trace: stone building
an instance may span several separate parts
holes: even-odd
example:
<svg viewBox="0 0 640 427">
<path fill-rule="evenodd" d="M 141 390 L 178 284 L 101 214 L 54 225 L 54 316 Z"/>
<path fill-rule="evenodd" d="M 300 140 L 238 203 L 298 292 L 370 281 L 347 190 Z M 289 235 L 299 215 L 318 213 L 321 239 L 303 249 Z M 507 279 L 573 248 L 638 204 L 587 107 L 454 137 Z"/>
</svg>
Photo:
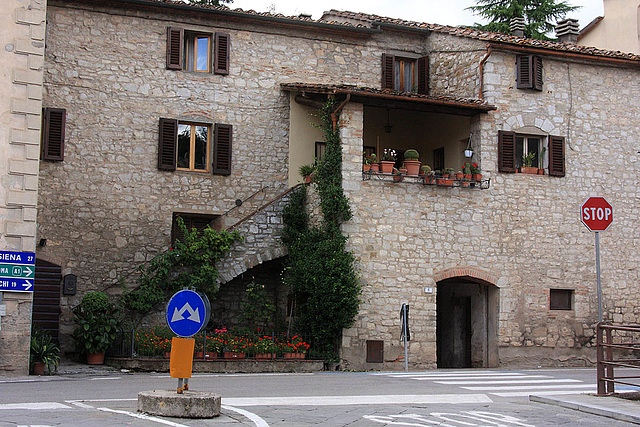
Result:
<svg viewBox="0 0 640 427">
<path fill-rule="evenodd" d="M 580 222 L 579 207 L 588 196 L 606 196 L 615 209 L 616 221 L 601 237 L 601 248 L 605 318 L 618 322 L 637 322 L 638 234 L 632 225 L 637 209 L 639 56 L 579 46 L 331 10 L 319 20 L 189 5 L 165 0 L 48 0 L 43 104 L 47 117 L 44 127 L 65 130 L 47 139 L 39 169 L 38 238 L 47 241 L 35 251 L 40 265 L 57 269 L 65 279 L 59 307 L 61 343 L 69 349 L 70 310 L 87 290 L 122 291 L 118 282 L 171 245 L 177 215 L 193 225 L 215 222 L 220 227 L 237 226 L 247 238 L 222 264 L 222 293 L 233 299 L 242 283 L 254 277 L 275 277 L 285 253 L 277 238 L 282 225 L 279 213 L 290 188 L 299 181 L 298 168 L 323 153 L 316 108 L 330 96 L 338 98 L 343 152 L 343 185 L 355 216 L 342 226 L 351 251 L 356 255 L 363 286 L 361 309 L 353 326 L 343 332 L 342 350 L 344 366 L 356 369 L 393 369 L 403 367 L 398 311 L 403 302 L 411 306 L 409 362 L 412 367 L 491 367 L 513 363 L 586 365 L 594 360 L 594 327 L 597 317 L 593 236 Z M 483 180 L 425 185 L 423 178 L 409 177 L 395 183 L 391 175 L 363 173 L 363 154 L 395 149 L 400 167 L 403 151 L 412 148 L 420 152 L 420 160 L 436 169 L 461 169 L 466 161 L 479 164 Z M 517 173 L 527 153 L 533 166 L 544 174 Z"/>
<path fill-rule="evenodd" d="M 636 0 L 603 0 L 604 11 L 604 15 L 596 18 L 581 30 L 577 41 L 580 46 L 591 46 L 604 49 L 640 54 L 640 1 Z"/>
</svg>

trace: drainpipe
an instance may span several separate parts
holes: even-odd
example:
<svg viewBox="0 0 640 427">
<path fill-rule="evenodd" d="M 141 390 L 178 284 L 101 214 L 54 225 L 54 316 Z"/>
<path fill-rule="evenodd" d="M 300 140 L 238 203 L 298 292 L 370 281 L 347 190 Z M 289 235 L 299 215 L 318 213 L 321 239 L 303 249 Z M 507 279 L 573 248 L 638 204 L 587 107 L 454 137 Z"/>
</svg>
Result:
<svg viewBox="0 0 640 427">
<path fill-rule="evenodd" d="M 484 101 L 483 94 L 484 71 L 484 65 L 485 63 L 488 59 L 492 52 L 492 46 L 488 45 L 486 54 L 480 62 L 479 66 L 480 76 L 480 77 L 479 99 Z"/>
<path fill-rule="evenodd" d="M 335 111 L 331 113 L 331 117 L 333 125 L 333 130 L 335 133 L 337 126 L 337 115 L 342 108 L 349 102 L 350 98 L 350 94 L 347 94 L 347 95 L 344 101 L 337 107 Z"/>
</svg>

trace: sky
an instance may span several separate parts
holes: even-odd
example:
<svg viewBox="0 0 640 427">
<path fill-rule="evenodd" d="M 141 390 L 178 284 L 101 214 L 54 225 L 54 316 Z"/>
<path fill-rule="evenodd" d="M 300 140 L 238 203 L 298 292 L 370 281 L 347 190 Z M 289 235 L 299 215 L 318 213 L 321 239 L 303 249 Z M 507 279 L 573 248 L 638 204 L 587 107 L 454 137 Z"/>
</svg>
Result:
<svg viewBox="0 0 640 427">
<path fill-rule="evenodd" d="M 465 8 L 476 4 L 475 0 L 325 0 L 317 3 L 313 1 L 287 0 L 234 0 L 234 2 L 228 5 L 232 9 L 237 8 L 248 10 L 252 9 L 258 12 L 265 12 L 269 11 L 289 16 L 303 14 L 311 14 L 313 19 L 318 19 L 322 16 L 322 12 L 332 9 L 355 12 L 361 12 L 414 21 L 455 26 L 460 25 L 472 25 L 477 22 L 486 23 Z M 581 29 L 595 18 L 603 15 L 603 0 L 568 0 L 567 3 L 574 6 L 583 6 L 568 17 L 578 19 Z"/>
</svg>

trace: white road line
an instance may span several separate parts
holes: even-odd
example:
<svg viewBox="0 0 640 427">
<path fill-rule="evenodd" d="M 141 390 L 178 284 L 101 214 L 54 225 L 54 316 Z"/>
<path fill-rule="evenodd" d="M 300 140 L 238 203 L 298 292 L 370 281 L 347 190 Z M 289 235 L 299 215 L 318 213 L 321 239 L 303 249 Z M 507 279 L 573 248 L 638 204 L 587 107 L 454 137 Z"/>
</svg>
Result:
<svg viewBox="0 0 640 427">
<path fill-rule="evenodd" d="M 228 398 L 222 398 L 222 402 L 226 405 L 245 407 L 248 406 L 328 406 L 361 405 L 400 404 L 454 404 L 477 403 L 491 403 L 492 401 L 489 397 L 484 394 L 440 394 L 436 395 L 381 395 L 347 396 L 310 396 L 268 397 Z"/>
<path fill-rule="evenodd" d="M 136 401 L 139 399 L 135 398 L 114 398 L 110 399 L 90 399 L 72 400 L 68 400 L 64 402 L 68 403 L 72 404 L 76 402 L 108 402 L 129 401 Z"/>
<path fill-rule="evenodd" d="M 518 380 L 516 379 L 537 378 L 554 378 L 550 376 L 537 375 L 539 376 L 478 376 L 456 377 L 447 376 L 437 377 L 415 377 L 411 379 L 423 381 L 454 380 L 490 380 L 494 379 L 499 380 L 507 380 L 511 379 Z"/>
<path fill-rule="evenodd" d="M 68 402 L 71 403 L 73 405 L 83 409 L 88 409 L 95 410 L 96 408 L 92 406 L 85 404 L 81 402 Z"/>
<path fill-rule="evenodd" d="M 159 418 L 154 417 L 142 414 L 135 413 L 127 411 L 110 409 L 111 408 L 96 408 L 101 411 L 120 414 L 130 416 L 136 418 L 147 420 L 175 427 L 190 427 L 187 425 L 181 424 Z"/>
<path fill-rule="evenodd" d="M 253 413 L 246 411 L 242 409 L 226 405 L 221 405 L 222 409 L 235 412 L 240 414 L 244 416 L 250 420 L 253 421 L 256 427 L 269 427 L 269 424 L 263 419 L 257 415 Z"/>
<path fill-rule="evenodd" d="M 445 376 L 449 377 L 470 376 L 527 376 L 527 374 L 520 373 L 514 372 L 469 372 L 471 371 L 463 372 L 442 372 L 439 371 L 435 372 L 430 372 L 402 373 L 376 373 L 372 375 L 377 375 L 395 377 L 434 377 Z"/>
<path fill-rule="evenodd" d="M 572 379 L 535 379 L 531 380 L 525 379 L 519 379 L 515 380 L 502 380 L 480 381 L 460 381 L 456 380 L 448 381 L 442 381 L 438 380 L 433 382 L 438 384 L 459 385 L 486 384 L 530 384 L 553 383 L 583 383 L 583 381 Z"/>
<path fill-rule="evenodd" d="M 570 390 L 543 391 L 538 391 L 530 392 L 532 391 L 522 392 L 517 392 L 495 393 L 491 393 L 491 394 L 502 397 L 520 397 L 534 395 L 562 395 L 579 394 L 583 394 L 596 393 L 596 388 L 592 388 L 594 389 L 581 391 L 575 390 L 570 391 Z"/>
<path fill-rule="evenodd" d="M 0 404 L 0 410 L 46 410 L 69 409 L 73 409 L 68 406 L 61 403 L 53 402 L 36 402 L 34 403 L 22 403 L 4 404 Z"/>
<path fill-rule="evenodd" d="M 524 385 L 520 386 L 484 387 L 461 387 L 464 389 L 475 391 L 496 391 L 521 390 L 528 390 L 563 389 L 582 389 L 586 388 L 590 389 L 594 389 L 595 385 L 591 384 L 562 385 L 537 385 L 530 386 Z"/>
<path fill-rule="evenodd" d="M 98 377 L 94 378 L 90 378 L 89 380 L 91 381 L 108 380 L 119 380 L 122 378 L 120 377 Z"/>
</svg>

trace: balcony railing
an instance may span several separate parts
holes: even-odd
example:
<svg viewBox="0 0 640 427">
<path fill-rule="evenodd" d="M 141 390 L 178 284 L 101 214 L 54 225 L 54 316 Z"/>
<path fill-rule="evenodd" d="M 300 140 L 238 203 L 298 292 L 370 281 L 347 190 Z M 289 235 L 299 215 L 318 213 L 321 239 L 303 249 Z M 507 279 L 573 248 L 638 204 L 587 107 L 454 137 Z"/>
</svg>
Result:
<svg viewBox="0 0 640 427">
<path fill-rule="evenodd" d="M 490 179 L 455 178 L 450 175 L 412 175 L 400 172 L 394 172 L 390 173 L 369 171 L 363 171 L 362 175 L 364 181 L 371 180 L 376 180 L 387 181 L 397 183 L 411 183 L 441 187 L 453 187 L 474 190 L 490 189 Z"/>
</svg>

